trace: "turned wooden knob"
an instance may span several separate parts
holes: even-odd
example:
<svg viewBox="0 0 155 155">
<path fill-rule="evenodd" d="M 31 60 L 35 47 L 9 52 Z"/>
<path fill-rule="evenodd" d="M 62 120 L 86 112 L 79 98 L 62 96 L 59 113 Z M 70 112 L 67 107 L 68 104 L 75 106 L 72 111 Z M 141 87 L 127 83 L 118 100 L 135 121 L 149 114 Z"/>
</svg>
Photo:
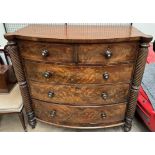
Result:
<svg viewBox="0 0 155 155">
<path fill-rule="evenodd" d="M 48 50 L 43 50 L 41 54 L 43 57 L 47 57 L 49 54 Z"/>
<path fill-rule="evenodd" d="M 56 110 L 52 110 L 51 112 L 50 110 L 50 115 L 52 118 L 56 116 Z"/>
<path fill-rule="evenodd" d="M 103 92 L 101 95 L 101 96 L 105 101 L 108 97 L 108 94 Z"/>
<path fill-rule="evenodd" d="M 101 115 L 102 120 L 103 119 L 107 117 L 106 113 L 102 112 Z"/>
<path fill-rule="evenodd" d="M 112 56 L 112 52 L 108 50 L 107 51 L 106 50 L 104 54 L 107 59 L 111 58 Z"/>
<path fill-rule="evenodd" d="M 54 92 L 50 91 L 48 93 L 48 97 L 50 98 L 54 97 Z"/>
<path fill-rule="evenodd" d="M 110 79 L 109 78 L 109 76 L 108 72 L 106 72 L 103 74 L 103 78 L 106 80 Z"/>
<path fill-rule="evenodd" d="M 47 71 L 43 73 L 43 77 L 48 78 L 49 78 L 54 74 L 48 71 Z"/>
</svg>

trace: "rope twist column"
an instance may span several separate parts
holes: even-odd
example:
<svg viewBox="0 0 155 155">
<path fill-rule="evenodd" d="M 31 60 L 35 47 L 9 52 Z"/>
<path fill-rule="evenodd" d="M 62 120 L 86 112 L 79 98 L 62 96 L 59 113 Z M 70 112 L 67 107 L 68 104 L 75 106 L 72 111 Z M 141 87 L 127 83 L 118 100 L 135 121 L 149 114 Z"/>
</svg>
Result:
<svg viewBox="0 0 155 155">
<path fill-rule="evenodd" d="M 31 103 L 31 98 L 29 92 L 29 91 L 26 80 L 23 69 L 22 65 L 18 51 L 18 49 L 16 43 L 13 41 L 9 41 L 5 48 L 5 49 L 10 55 L 11 59 L 14 69 L 16 77 L 18 81 L 21 93 L 23 99 L 24 105 L 28 119 L 29 124 L 34 128 L 36 124 L 36 121 L 35 116 L 31 105 L 32 101 Z"/>
<path fill-rule="evenodd" d="M 130 131 L 132 126 L 132 121 L 135 113 L 137 101 L 138 94 L 139 88 L 141 84 L 142 78 L 144 72 L 146 61 L 146 59 L 147 57 L 149 44 L 147 43 L 142 43 L 140 46 L 140 51 L 138 52 L 137 61 L 135 66 L 134 75 L 132 82 L 132 86 L 131 86 L 129 98 L 128 103 L 126 114 L 125 124 L 124 127 L 124 131 Z"/>
</svg>

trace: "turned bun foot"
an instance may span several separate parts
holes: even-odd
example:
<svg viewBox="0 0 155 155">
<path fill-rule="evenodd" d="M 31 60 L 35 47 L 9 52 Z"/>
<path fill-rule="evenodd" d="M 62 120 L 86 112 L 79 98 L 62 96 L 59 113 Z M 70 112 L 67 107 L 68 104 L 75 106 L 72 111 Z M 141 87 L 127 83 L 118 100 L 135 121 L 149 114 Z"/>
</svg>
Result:
<svg viewBox="0 0 155 155">
<path fill-rule="evenodd" d="M 36 123 L 36 119 L 33 111 L 28 113 L 27 114 L 28 118 L 28 122 L 29 124 L 32 128 L 33 130 L 35 128 L 37 121 Z"/>
<path fill-rule="evenodd" d="M 36 120 L 32 120 L 34 121 L 32 122 L 33 121 L 29 122 L 29 124 L 33 130 L 36 126 Z"/>
<path fill-rule="evenodd" d="M 124 132 L 129 132 L 131 129 L 131 127 L 124 126 L 123 128 Z"/>
<path fill-rule="evenodd" d="M 129 121 L 126 121 L 125 125 L 123 127 L 124 132 L 129 132 L 131 130 L 132 126 L 132 121 L 130 119 L 126 119 Z"/>
</svg>

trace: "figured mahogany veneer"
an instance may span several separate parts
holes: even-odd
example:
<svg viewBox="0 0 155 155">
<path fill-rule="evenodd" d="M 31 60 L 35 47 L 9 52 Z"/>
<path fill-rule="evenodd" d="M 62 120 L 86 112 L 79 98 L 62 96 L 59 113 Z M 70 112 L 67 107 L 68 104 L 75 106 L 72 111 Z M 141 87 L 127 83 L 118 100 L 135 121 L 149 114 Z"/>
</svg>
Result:
<svg viewBox="0 0 155 155">
<path fill-rule="evenodd" d="M 101 84 L 116 83 L 120 82 L 120 83 L 124 82 L 125 83 L 130 83 L 131 78 L 134 64 L 133 63 L 129 64 L 123 64 L 119 65 L 119 67 L 115 65 L 109 66 L 86 66 L 60 65 L 48 64 L 38 63 L 30 61 L 25 61 L 25 66 L 28 80 L 29 79 L 35 81 L 49 83 L 65 84 L 69 83 L 72 84 L 76 83 L 83 84 Z"/>
<path fill-rule="evenodd" d="M 19 41 L 19 48 L 21 52 L 22 57 L 29 60 L 38 61 L 50 62 L 57 63 L 74 63 L 76 62 L 84 64 L 103 64 L 101 65 L 109 64 L 113 64 L 117 63 L 122 62 L 134 61 L 137 53 L 138 46 L 135 42 L 126 44 L 126 43 L 105 44 L 82 44 L 78 46 L 77 44 L 77 46 L 70 44 L 56 44 L 37 42 L 23 41 Z M 112 52 L 111 59 L 107 59 L 105 54 L 106 50 Z M 44 50 L 48 50 L 48 55 L 44 57 L 43 58 L 42 53 Z"/>
<path fill-rule="evenodd" d="M 44 102 L 36 100 L 33 100 L 33 107 L 35 110 L 36 117 L 49 123 L 75 128 L 94 128 L 92 127 L 100 128 L 105 126 L 109 126 L 113 124 L 122 123 L 123 123 L 124 118 L 125 114 L 126 104 L 121 103 L 118 105 L 112 105 L 89 107 L 76 106 L 72 106 L 60 105 Z"/>
<path fill-rule="evenodd" d="M 21 41 L 17 44 L 19 44 L 19 48 L 21 52 L 21 54 L 23 58 L 32 60 L 37 61 L 54 62 L 58 62 L 65 63 L 63 62 L 70 63 L 73 61 L 73 47 L 72 45 L 64 44 L 59 44 L 45 43 L 37 42 L 25 41 Z M 46 50 L 48 51 L 48 55 L 44 57 L 43 58 L 42 53 L 45 49 Z"/>
<path fill-rule="evenodd" d="M 35 82 L 28 82 L 30 83 L 30 87 L 32 98 L 38 99 L 43 101 L 52 102 L 60 104 L 64 104 L 79 105 L 83 106 L 88 105 L 99 105 L 115 103 L 123 102 L 127 102 L 128 92 L 129 88 L 129 84 L 125 84 L 107 85 L 80 85 L 74 84 L 76 85 L 70 85 L 44 84 L 39 83 Z M 49 97 L 49 92 L 54 93 L 53 96 Z M 106 96 L 104 97 L 102 93 L 105 93 Z"/>
<path fill-rule="evenodd" d="M 103 64 L 101 65 L 116 64 L 121 62 L 125 62 L 134 61 L 135 59 L 138 48 L 138 45 L 134 42 L 132 43 L 122 43 L 104 44 L 84 44 L 79 45 L 78 50 L 78 62 L 84 64 Z M 111 53 L 111 57 L 109 58 L 106 57 L 106 51 L 112 52 Z"/>
<path fill-rule="evenodd" d="M 113 126 L 124 125 L 124 131 L 130 131 L 136 107 L 138 91 L 140 86 L 145 65 L 149 43 L 152 39 L 152 37 L 144 34 L 132 26 L 100 26 L 98 27 L 94 25 L 86 26 L 68 25 L 70 26 L 56 25 L 52 26 L 44 25 L 31 25 L 13 33 L 9 33 L 4 36 L 9 42 L 5 48 L 10 54 L 15 71 L 20 87 L 29 123 L 34 128 L 36 123 L 36 118 L 44 122 L 64 127 L 77 128 L 82 128 L 86 129 L 90 128 L 103 128 Z"/>
</svg>

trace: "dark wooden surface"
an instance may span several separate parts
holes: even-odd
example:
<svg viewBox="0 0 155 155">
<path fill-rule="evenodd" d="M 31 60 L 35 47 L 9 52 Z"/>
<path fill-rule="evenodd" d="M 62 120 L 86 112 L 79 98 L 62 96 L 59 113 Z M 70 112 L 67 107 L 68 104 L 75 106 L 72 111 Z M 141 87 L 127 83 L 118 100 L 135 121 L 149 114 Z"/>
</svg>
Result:
<svg viewBox="0 0 155 155">
<path fill-rule="evenodd" d="M 29 26 L 17 31 L 18 32 L 11 33 L 7 33 L 4 37 L 8 40 L 20 39 L 37 41 L 41 41 L 46 42 L 44 41 L 53 42 L 57 42 L 62 43 L 60 42 L 71 43 L 97 43 L 102 42 L 100 43 L 107 42 L 114 42 L 128 41 L 143 40 L 147 42 L 151 41 L 152 37 L 153 36 L 146 35 L 137 29 L 132 26 L 105 26 L 107 25 L 99 26 L 92 25 L 88 26 L 82 25 L 83 26 L 75 25 L 71 25 L 67 27 L 65 25 L 61 25 L 57 26 L 53 25 L 49 26 L 50 25 L 29 25 Z"/>
<path fill-rule="evenodd" d="M 8 75 L 8 71 L 9 67 L 8 66 L 0 65 L 0 93 L 4 93 L 8 92 L 9 79 Z"/>
<path fill-rule="evenodd" d="M 12 66 L 8 65 L 0 65 L 0 93 L 9 93 L 12 88 L 13 88 L 17 81 L 16 80 L 13 70 Z"/>
<path fill-rule="evenodd" d="M 33 100 L 33 107 L 35 110 L 36 117 L 47 122 L 52 123 L 59 125 L 77 127 L 96 127 L 100 126 L 104 127 L 106 125 L 111 125 L 116 123 L 120 123 L 124 121 L 125 112 L 126 106 L 126 104 L 122 103 L 115 105 L 99 106 L 93 107 L 71 106 L 61 105 L 50 103 L 43 102 L 38 100 Z M 102 115 L 105 115 L 105 118 L 102 117 Z"/>
</svg>

